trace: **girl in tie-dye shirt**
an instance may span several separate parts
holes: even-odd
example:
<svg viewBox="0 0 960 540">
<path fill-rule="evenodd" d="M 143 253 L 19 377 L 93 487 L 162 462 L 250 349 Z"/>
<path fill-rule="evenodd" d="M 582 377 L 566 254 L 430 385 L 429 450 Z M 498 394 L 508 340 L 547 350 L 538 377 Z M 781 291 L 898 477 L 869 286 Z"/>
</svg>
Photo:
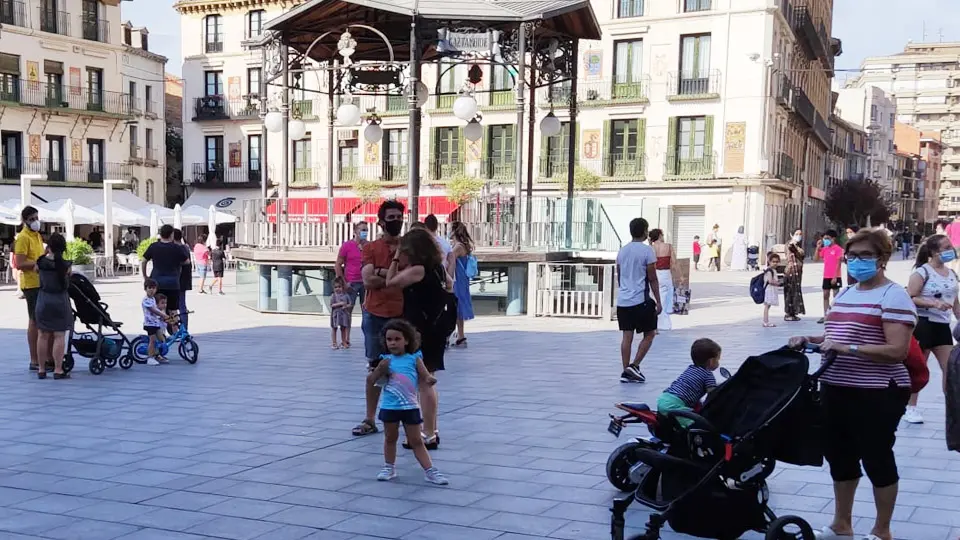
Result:
<svg viewBox="0 0 960 540">
<path fill-rule="evenodd" d="M 369 380 L 382 387 L 379 418 L 384 424 L 384 452 L 385 464 L 376 478 L 381 481 L 387 481 L 396 477 L 396 447 L 399 437 L 399 425 L 403 423 L 406 436 L 418 461 L 424 470 L 426 480 L 432 484 L 445 485 L 449 482 L 434 466 L 424 444 L 420 428 L 422 421 L 418 400 L 418 389 L 421 379 L 426 384 L 436 384 L 436 379 L 426 370 L 418 344 L 418 337 L 415 328 L 404 320 L 393 319 L 384 326 L 383 337 L 385 348 L 389 353 L 381 356 L 377 365 L 369 376 Z"/>
</svg>

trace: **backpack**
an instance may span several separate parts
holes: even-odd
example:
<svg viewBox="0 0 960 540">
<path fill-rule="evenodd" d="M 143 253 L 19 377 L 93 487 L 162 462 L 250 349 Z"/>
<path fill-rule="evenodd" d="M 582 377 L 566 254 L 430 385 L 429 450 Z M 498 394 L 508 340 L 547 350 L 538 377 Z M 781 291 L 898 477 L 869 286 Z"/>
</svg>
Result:
<svg viewBox="0 0 960 540">
<path fill-rule="evenodd" d="M 478 262 L 476 258 L 473 254 L 468 254 L 464 266 L 464 271 L 467 278 L 471 279 L 477 276 L 479 272 L 478 266 Z"/>
<path fill-rule="evenodd" d="M 749 286 L 750 296 L 756 304 L 763 304 L 765 299 L 765 293 L 767 285 L 765 277 L 770 270 L 766 270 L 762 273 L 757 275 L 751 279 Z"/>
</svg>

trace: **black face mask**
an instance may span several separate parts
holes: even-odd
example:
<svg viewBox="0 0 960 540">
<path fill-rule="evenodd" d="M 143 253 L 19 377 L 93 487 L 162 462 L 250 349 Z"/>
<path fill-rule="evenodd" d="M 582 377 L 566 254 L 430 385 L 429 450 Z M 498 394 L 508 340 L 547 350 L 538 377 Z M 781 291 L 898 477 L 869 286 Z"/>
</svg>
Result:
<svg viewBox="0 0 960 540">
<path fill-rule="evenodd" d="M 402 220 L 396 220 L 392 221 L 387 221 L 383 222 L 381 226 L 386 233 L 391 236 L 399 236 L 402 230 L 403 224 Z"/>
</svg>

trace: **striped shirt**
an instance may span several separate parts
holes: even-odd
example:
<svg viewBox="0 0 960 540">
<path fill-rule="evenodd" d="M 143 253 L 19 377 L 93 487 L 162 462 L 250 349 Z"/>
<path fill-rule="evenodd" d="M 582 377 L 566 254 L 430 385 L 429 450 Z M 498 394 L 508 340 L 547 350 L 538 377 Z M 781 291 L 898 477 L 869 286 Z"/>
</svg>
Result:
<svg viewBox="0 0 960 540">
<path fill-rule="evenodd" d="M 899 323 L 914 327 L 917 320 L 916 308 L 905 289 L 894 283 L 868 290 L 861 290 L 856 286 L 849 287 L 840 293 L 826 317 L 825 326 L 825 338 L 838 343 L 848 345 L 881 345 L 887 342 L 883 329 L 883 323 Z M 911 381 L 904 363 L 886 364 L 853 355 L 839 355 L 834 363 L 821 377 L 822 382 L 835 386 L 885 389 L 893 382 L 897 387 L 909 387 Z"/>
<path fill-rule="evenodd" d="M 716 387 L 716 381 L 712 371 L 706 368 L 694 365 L 690 365 L 666 390 L 665 392 L 680 398 L 688 407 L 692 408 L 706 395 L 708 391 Z"/>
</svg>

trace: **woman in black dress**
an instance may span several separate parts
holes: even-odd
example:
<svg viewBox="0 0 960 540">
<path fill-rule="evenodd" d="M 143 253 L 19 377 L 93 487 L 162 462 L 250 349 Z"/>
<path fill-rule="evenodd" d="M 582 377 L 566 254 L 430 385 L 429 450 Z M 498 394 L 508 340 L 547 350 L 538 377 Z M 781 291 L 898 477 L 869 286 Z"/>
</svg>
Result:
<svg viewBox="0 0 960 540">
<path fill-rule="evenodd" d="M 386 286 L 403 288 L 404 318 L 410 322 L 420 334 L 421 352 L 425 366 L 431 374 L 444 369 L 444 353 L 448 335 L 442 335 L 435 326 L 435 320 L 428 320 L 444 306 L 454 282 L 443 266 L 443 256 L 433 235 L 425 229 L 413 229 L 401 238 L 400 244 L 387 273 Z M 423 419 L 422 427 L 427 448 L 435 449 L 439 446 L 438 419 L 438 396 L 436 385 L 421 384 L 419 389 Z"/>
<path fill-rule="evenodd" d="M 38 357 L 45 360 L 52 358 L 54 365 L 54 379 L 68 378 L 70 374 L 64 373 L 62 364 L 65 350 L 65 333 L 70 330 L 74 322 L 68 293 L 70 269 L 71 263 L 62 258 L 67 246 L 63 236 L 58 233 L 52 233 L 48 239 L 46 254 L 37 261 L 40 278 L 40 289 L 37 301 L 36 314 L 36 323 L 39 332 L 38 341 Z M 42 379 L 46 377 L 45 362 L 39 363 L 38 378 Z"/>
</svg>

